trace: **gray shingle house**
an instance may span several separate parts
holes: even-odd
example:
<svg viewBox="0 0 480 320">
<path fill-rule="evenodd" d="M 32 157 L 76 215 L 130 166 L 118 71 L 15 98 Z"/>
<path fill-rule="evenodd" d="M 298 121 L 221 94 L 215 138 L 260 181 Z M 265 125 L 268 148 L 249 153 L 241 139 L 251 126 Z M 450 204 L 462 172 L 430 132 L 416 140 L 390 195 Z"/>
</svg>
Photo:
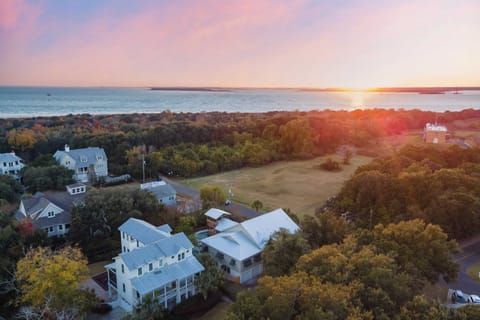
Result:
<svg viewBox="0 0 480 320">
<path fill-rule="evenodd" d="M 169 184 L 163 181 L 156 181 L 152 182 L 146 183 L 140 185 L 141 190 L 147 190 L 154 193 L 159 202 L 165 205 L 172 206 L 176 206 L 176 192 L 174 188 Z"/>
<path fill-rule="evenodd" d="M 86 185 L 78 183 L 76 184 L 67 186 L 67 192 L 58 192 L 48 191 L 44 193 L 40 192 L 35 193 L 31 198 L 21 200 L 20 206 L 15 214 L 15 218 L 19 221 L 31 221 L 33 229 L 42 229 L 46 231 L 48 237 L 65 235 L 69 231 L 71 220 L 71 211 L 74 205 L 82 204 L 86 190 Z"/>
<path fill-rule="evenodd" d="M 59 164 L 74 171 L 74 179 L 78 182 L 88 182 L 93 183 L 94 178 L 104 177 L 108 175 L 108 160 L 103 148 L 93 147 L 78 149 L 70 149 L 68 145 L 65 145 L 64 151 L 58 150 L 55 152 L 54 157 Z"/>
</svg>

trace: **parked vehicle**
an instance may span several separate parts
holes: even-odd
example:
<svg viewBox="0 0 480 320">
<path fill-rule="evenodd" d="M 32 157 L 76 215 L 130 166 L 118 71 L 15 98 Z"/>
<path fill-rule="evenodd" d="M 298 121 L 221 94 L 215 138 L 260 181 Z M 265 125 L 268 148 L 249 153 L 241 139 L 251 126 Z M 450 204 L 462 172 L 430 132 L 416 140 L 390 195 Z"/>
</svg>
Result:
<svg viewBox="0 0 480 320">
<path fill-rule="evenodd" d="M 480 297 L 477 295 L 470 295 L 467 300 L 468 303 L 476 304 L 480 304 Z"/>
<path fill-rule="evenodd" d="M 467 298 L 465 294 L 460 290 L 454 290 L 454 291 L 452 294 L 452 303 L 463 303 L 461 304 L 467 303 Z"/>
</svg>

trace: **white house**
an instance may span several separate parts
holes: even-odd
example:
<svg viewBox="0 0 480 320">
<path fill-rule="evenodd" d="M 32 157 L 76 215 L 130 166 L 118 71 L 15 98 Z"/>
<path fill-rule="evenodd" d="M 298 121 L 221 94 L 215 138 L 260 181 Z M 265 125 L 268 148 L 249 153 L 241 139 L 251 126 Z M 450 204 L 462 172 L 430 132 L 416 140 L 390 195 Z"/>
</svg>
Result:
<svg viewBox="0 0 480 320">
<path fill-rule="evenodd" d="M 24 166 L 23 161 L 20 157 L 16 156 L 14 152 L 13 151 L 10 153 L 1 153 L 0 156 L 0 174 L 7 175 L 12 175 L 15 179 L 19 180 L 20 178 L 20 171 Z"/>
<path fill-rule="evenodd" d="M 129 312 L 142 301 L 143 297 L 150 295 L 156 299 L 167 309 L 171 308 L 182 301 L 187 299 L 195 294 L 194 280 L 196 275 L 205 269 L 192 254 L 193 245 L 184 233 L 171 234 L 172 229 L 167 224 L 157 227 L 139 219 L 131 218 L 119 227 L 122 251 L 117 257 L 113 258 L 114 262 L 105 266 L 108 272 L 108 292 L 114 306 L 118 305 Z"/>
<path fill-rule="evenodd" d="M 214 216 L 222 215 L 214 229 L 219 233 L 201 240 L 201 244 L 205 245 L 205 249 L 216 261 L 221 268 L 225 271 L 227 278 L 243 283 L 263 273 L 263 266 L 261 260 L 261 254 L 268 241 L 275 232 L 283 228 L 292 233 L 299 231 L 299 226 L 285 213 L 283 209 L 277 209 L 273 211 L 248 220 L 241 223 L 238 223 L 227 218 L 221 211 L 217 211 Z"/>
<path fill-rule="evenodd" d="M 55 152 L 54 157 L 59 164 L 74 171 L 74 179 L 78 182 L 94 182 L 91 177 L 103 177 L 108 176 L 108 160 L 103 148 L 93 147 L 78 149 L 74 149 L 70 150 L 69 146 L 65 145 L 64 151 L 58 150 Z"/>
<path fill-rule="evenodd" d="M 155 194 L 156 197 L 160 203 L 170 206 L 176 206 L 176 192 L 174 188 L 169 184 L 164 181 L 153 181 L 155 182 L 144 183 L 139 186 L 143 190 L 147 190 Z"/>
<path fill-rule="evenodd" d="M 33 229 L 44 229 L 48 237 L 65 235 L 69 230 L 71 222 L 71 211 L 74 205 L 82 204 L 86 190 L 86 185 L 79 183 L 71 185 L 67 186 L 67 192 L 56 192 L 48 191 L 44 193 L 40 192 L 35 193 L 31 198 L 21 200 L 20 206 L 15 214 L 15 218 L 19 221 L 28 221 L 32 223 Z"/>
</svg>

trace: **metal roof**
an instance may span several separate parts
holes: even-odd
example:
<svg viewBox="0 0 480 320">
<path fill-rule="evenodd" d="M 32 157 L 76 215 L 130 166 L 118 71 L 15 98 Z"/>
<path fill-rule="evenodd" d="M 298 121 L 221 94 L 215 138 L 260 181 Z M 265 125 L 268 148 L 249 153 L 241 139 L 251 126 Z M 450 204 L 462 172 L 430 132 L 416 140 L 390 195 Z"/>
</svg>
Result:
<svg viewBox="0 0 480 320">
<path fill-rule="evenodd" d="M 290 232 L 290 233 L 294 233 L 299 230 L 299 226 L 286 214 L 284 210 L 280 208 L 270 212 L 245 221 L 240 224 L 248 234 L 251 239 L 256 243 L 256 245 L 263 249 L 273 233 L 283 228 Z"/>
<path fill-rule="evenodd" d="M 157 229 L 164 232 L 169 233 L 173 232 L 172 231 L 172 228 L 167 224 L 163 224 L 165 225 L 158 226 Z"/>
<path fill-rule="evenodd" d="M 180 262 L 168 265 L 162 268 L 155 270 L 152 272 L 148 272 L 141 276 L 131 280 L 132 286 L 142 295 L 144 295 L 162 287 L 174 281 L 186 278 L 204 270 L 204 268 L 194 256 L 191 256 Z"/>
<path fill-rule="evenodd" d="M 236 222 L 230 219 L 223 217 L 218 222 L 215 228 L 218 232 L 222 232 L 238 224 L 238 222 Z"/>
<path fill-rule="evenodd" d="M 23 161 L 23 159 L 22 159 L 14 154 L 15 153 L 0 153 L 0 162 L 8 162 L 19 161 Z"/>
<path fill-rule="evenodd" d="M 216 220 L 223 216 L 223 215 L 227 215 L 230 216 L 231 214 L 225 211 L 216 208 L 212 208 L 208 210 L 204 215 L 211 218 Z"/>
<path fill-rule="evenodd" d="M 274 232 L 278 231 L 283 228 L 292 233 L 294 233 L 299 230 L 299 226 L 287 215 L 283 209 L 277 209 L 273 211 L 248 220 L 238 224 L 234 224 L 222 232 L 207 238 L 201 240 L 201 242 L 238 260 L 242 260 L 261 252 Z"/>
<path fill-rule="evenodd" d="M 169 234 L 165 234 L 163 230 L 165 227 L 162 226 L 162 229 L 158 228 L 142 220 L 134 218 L 130 218 L 117 229 L 124 232 L 146 245 L 165 238 L 169 236 Z"/>
<path fill-rule="evenodd" d="M 176 255 L 181 249 L 192 249 L 193 245 L 183 232 L 162 239 L 131 251 L 122 253 L 119 255 L 129 270 L 132 270 L 141 266 L 162 258 Z"/>
<path fill-rule="evenodd" d="M 261 248 L 257 247 L 245 234 L 244 232 L 240 231 L 236 231 L 234 232 L 223 232 L 206 238 L 201 240 L 200 241 L 206 245 L 231 257 L 237 260 L 241 261 L 252 256 L 257 254 L 261 252 Z"/>
</svg>

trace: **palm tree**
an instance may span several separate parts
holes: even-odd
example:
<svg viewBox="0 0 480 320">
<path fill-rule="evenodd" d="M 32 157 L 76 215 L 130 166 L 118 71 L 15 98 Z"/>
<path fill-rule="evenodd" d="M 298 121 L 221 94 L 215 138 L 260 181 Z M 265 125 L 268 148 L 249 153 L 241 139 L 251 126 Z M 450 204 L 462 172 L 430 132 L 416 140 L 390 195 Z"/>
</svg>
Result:
<svg viewBox="0 0 480 320">
<path fill-rule="evenodd" d="M 252 202 L 251 207 L 255 209 L 258 214 L 259 210 L 263 208 L 263 204 L 260 200 L 256 200 Z"/>
</svg>

